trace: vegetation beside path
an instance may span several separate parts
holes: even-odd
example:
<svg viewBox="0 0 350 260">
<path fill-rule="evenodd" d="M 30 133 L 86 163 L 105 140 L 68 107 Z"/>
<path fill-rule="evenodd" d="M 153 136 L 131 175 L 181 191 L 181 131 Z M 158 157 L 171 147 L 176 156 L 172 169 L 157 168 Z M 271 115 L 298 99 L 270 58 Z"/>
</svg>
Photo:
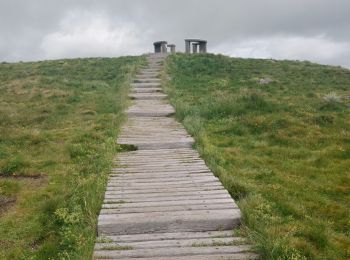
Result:
<svg viewBox="0 0 350 260">
<path fill-rule="evenodd" d="M 218 55 L 188 55 L 178 54 L 169 56 L 167 63 L 167 82 L 166 89 L 176 110 L 176 115 L 196 140 L 199 151 L 210 167 L 237 201 L 244 214 L 244 225 L 240 232 L 252 238 L 262 256 L 267 259 L 350 259 L 350 253 L 350 175 L 350 71 L 339 67 L 324 66 L 305 62 L 230 58 Z"/>
<path fill-rule="evenodd" d="M 10 64 L 4 63 L 0 64 L 0 259 L 90 259 L 95 237 L 97 215 L 103 199 L 107 177 L 111 167 L 113 156 L 118 149 L 115 143 L 115 138 L 123 117 L 121 113 L 126 104 L 129 79 L 138 65 L 144 62 L 143 57 L 124 57 L 120 58 L 100 58 L 65 60 Z"/>
</svg>

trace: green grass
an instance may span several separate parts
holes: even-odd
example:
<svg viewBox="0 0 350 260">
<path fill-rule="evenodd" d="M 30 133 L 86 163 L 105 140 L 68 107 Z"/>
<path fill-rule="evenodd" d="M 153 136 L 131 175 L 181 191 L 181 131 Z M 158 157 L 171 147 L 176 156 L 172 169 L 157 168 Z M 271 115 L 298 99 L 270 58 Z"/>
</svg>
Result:
<svg viewBox="0 0 350 260">
<path fill-rule="evenodd" d="M 167 73 L 171 78 L 166 84 L 166 89 L 176 110 L 176 116 L 196 139 L 196 146 L 207 163 L 238 203 L 243 213 L 243 225 L 239 234 L 248 236 L 254 242 L 259 253 L 266 259 L 350 259 L 350 175 L 350 71 L 339 67 L 325 66 L 304 62 L 230 58 L 218 55 L 170 55 L 167 61 Z M 274 80 L 269 84 L 263 85 L 258 83 L 261 78 L 268 78 Z"/>
<path fill-rule="evenodd" d="M 102 201 L 108 174 L 112 165 L 113 154 L 122 149 L 115 144 L 115 138 L 123 118 L 122 111 L 127 104 L 128 81 L 139 65 L 145 62 L 143 57 L 124 57 L 120 58 L 97 58 L 9 64 L 0 63 L 0 259 L 90 259 L 95 238 L 97 217 Z"/>
</svg>

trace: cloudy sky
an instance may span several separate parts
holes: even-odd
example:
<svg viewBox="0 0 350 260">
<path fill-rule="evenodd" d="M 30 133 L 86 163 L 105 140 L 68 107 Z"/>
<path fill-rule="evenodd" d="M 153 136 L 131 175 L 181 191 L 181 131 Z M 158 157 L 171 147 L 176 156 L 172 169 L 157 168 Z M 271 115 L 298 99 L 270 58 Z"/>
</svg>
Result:
<svg viewBox="0 0 350 260">
<path fill-rule="evenodd" d="M 166 40 L 170 43 L 175 43 L 181 52 L 184 48 L 183 38 L 202 38 L 208 40 L 208 51 L 234 56 L 302 60 L 309 60 L 326 64 L 342 65 L 350 68 L 350 0 L 160 0 L 15 0 L 0 0 L 0 61 L 21 61 L 82 57 L 136 55 L 152 51 L 154 41 Z"/>
</svg>

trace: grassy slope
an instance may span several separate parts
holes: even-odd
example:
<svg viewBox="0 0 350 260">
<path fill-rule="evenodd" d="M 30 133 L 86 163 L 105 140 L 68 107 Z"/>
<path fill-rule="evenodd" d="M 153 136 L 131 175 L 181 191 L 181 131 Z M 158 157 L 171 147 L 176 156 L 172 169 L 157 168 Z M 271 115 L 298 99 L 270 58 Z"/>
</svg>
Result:
<svg viewBox="0 0 350 260">
<path fill-rule="evenodd" d="M 168 82 L 166 88 L 177 111 L 177 116 L 196 139 L 198 148 L 208 164 L 219 177 L 229 191 L 237 200 L 244 214 L 245 227 L 240 231 L 252 237 L 262 255 L 269 259 L 303 259 L 304 257 L 318 259 L 350 259 L 350 217 L 349 213 L 350 203 L 350 118 L 349 114 L 350 80 L 350 71 L 345 69 L 302 62 L 228 58 L 223 56 L 205 55 L 171 55 L 167 63 L 167 71 L 171 78 Z M 259 79 L 267 77 L 274 79 L 273 83 L 266 85 L 258 85 Z M 332 99 L 325 101 L 324 96 L 333 91 L 338 94 Z"/>
<path fill-rule="evenodd" d="M 126 103 L 127 82 L 138 64 L 142 63 L 143 59 L 139 57 L 108 58 L 50 61 L 30 63 L 0 64 L 0 203 L 0 258 L 13 259 L 47 259 L 51 257 L 55 259 L 90 259 L 92 250 L 96 227 L 96 217 L 102 201 L 107 175 L 111 166 L 113 155 L 118 149 L 114 142 L 119 126 L 123 119 L 121 112 Z"/>
</svg>

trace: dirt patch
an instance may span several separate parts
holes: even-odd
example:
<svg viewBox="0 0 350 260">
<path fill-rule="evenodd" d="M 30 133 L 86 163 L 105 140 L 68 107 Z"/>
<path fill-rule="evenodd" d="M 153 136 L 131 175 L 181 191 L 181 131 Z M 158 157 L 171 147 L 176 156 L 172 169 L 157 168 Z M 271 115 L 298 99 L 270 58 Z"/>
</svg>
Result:
<svg viewBox="0 0 350 260">
<path fill-rule="evenodd" d="M 0 194 L 0 216 L 5 212 L 12 206 L 16 203 L 16 199 L 15 197 L 11 197 L 1 196 Z"/>
<path fill-rule="evenodd" d="M 0 181 L 5 181 L 3 182 L 9 181 L 10 184 L 15 184 L 14 187 L 6 192 L 6 187 L 5 192 L 1 192 L 1 185 L 0 188 L 0 218 L 9 211 L 16 206 L 17 203 L 20 203 L 33 194 L 33 192 L 46 185 L 48 180 L 47 175 L 41 174 L 19 175 L 14 175 L 6 176 L 0 174 Z"/>
<path fill-rule="evenodd" d="M 17 174 L 5 175 L 1 173 L 0 174 L 0 179 L 39 179 L 45 177 L 45 175 L 41 173 L 35 174 L 26 175 L 22 174 Z"/>
</svg>

